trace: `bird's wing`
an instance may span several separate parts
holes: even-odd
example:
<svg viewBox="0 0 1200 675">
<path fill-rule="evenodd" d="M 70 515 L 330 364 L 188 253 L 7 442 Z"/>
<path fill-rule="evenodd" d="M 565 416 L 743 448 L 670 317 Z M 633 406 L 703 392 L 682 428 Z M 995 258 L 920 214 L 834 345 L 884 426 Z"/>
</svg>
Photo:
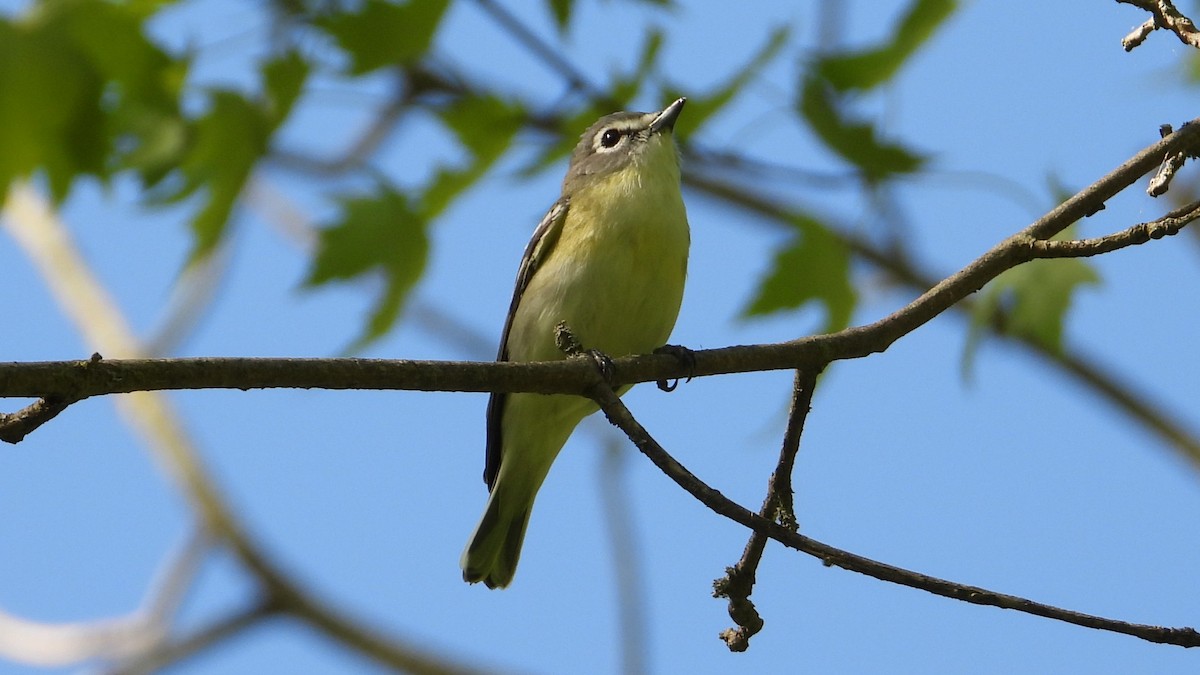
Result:
<svg viewBox="0 0 1200 675">
<path fill-rule="evenodd" d="M 563 197 L 554 204 L 538 225 L 524 252 L 518 271 L 515 288 L 503 330 L 496 361 L 509 361 L 508 345 L 509 335 L 515 315 L 524 293 L 531 280 L 558 240 L 569 208 L 569 198 Z M 506 397 L 505 393 L 493 393 L 490 397 L 487 412 L 487 434 L 484 479 L 490 491 L 498 475 L 501 461 L 501 421 Z"/>
</svg>

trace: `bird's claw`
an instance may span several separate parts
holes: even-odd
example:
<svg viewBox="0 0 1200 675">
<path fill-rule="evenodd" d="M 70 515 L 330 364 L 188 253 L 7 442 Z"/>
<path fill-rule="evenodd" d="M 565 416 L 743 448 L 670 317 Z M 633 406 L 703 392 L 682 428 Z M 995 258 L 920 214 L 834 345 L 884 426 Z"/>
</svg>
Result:
<svg viewBox="0 0 1200 675">
<path fill-rule="evenodd" d="M 679 345 L 664 345 L 653 350 L 653 354 L 667 354 L 675 357 L 677 361 L 688 368 L 688 374 L 685 381 L 690 382 L 695 372 L 696 360 L 694 352 L 689 348 Z M 674 391 L 677 387 L 679 383 L 678 378 L 671 382 L 664 379 L 656 381 L 656 385 L 660 390 L 668 393 Z"/>
</svg>

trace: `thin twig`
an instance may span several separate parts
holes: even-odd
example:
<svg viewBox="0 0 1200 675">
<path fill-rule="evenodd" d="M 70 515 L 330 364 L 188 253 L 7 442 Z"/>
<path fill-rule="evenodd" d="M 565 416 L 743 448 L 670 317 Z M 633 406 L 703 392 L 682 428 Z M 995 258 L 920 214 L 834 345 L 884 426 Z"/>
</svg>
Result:
<svg viewBox="0 0 1200 675">
<path fill-rule="evenodd" d="M 1120 232 L 1102 237 L 1077 240 L 1033 240 L 1029 244 L 1037 258 L 1065 258 L 1088 257 L 1107 253 L 1131 246 L 1143 244 L 1153 240 L 1177 234 L 1190 223 L 1200 218 L 1200 199 L 1176 209 L 1156 220 L 1137 224 Z"/>
<path fill-rule="evenodd" d="M 1142 43 L 1153 30 L 1163 28 L 1173 33 L 1185 44 L 1200 49 L 1200 32 L 1192 21 L 1178 10 L 1170 0 L 1116 0 L 1119 3 L 1132 5 L 1151 13 L 1152 17 L 1139 26 L 1121 41 L 1125 51 L 1130 51 Z"/>
<path fill-rule="evenodd" d="M 69 406 L 71 401 L 62 399 L 50 398 L 39 398 L 37 401 L 13 413 L 0 413 L 0 441 L 16 444 L 23 440 L 27 435 L 55 417 Z"/>
<path fill-rule="evenodd" d="M 197 653 L 215 646 L 224 641 L 240 634 L 249 628 L 276 614 L 278 610 L 265 603 L 260 603 L 249 608 L 235 611 L 200 628 L 185 637 L 164 644 L 158 648 L 142 654 L 107 671 L 107 675 L 147 675 L 176 664 Z"/>
<path fill-rule="evenodd" d="M 797 532 L 797 520 L 794 512 L 791 476 L 808 412 L 810 408 L 818 371 L 797 371 L 794 378 L 791 406 L 777 466 L 769 481 L 767 492 L 759 515 L 778 523 L 790 531 Z M 749 597 L 756 580 L 756 574 L 768 536 L 758 531 L 753 531 L 739 561 L 732 567 L 727 568 L 725 576 L 714 581 L 714 596 L 728 598 L 728 613 L 738 627 L 722 631 L 721 636 L 731 651 L 740 652 L 748 648 L 750 638 L 762 629 L 764 623 Z"/>
<path fill-rule="evenodd" d="M 597 403 L 610 422 L 622 430 L 642 453 L 678 485 L 714 512 L 758 532 L 788 547 L 820 559 L 823 563 L 867 575 L 877 579 L 976 604 L 1011 609 L 1085 627 L 1125 634 L 1152 642 L 1189 647 L 1200 647 L 1200 632 L 1190 627 L 1173 628 L 1132 623 L 1073 611 L 1006 594 L 922 574 L 876 561 L 838 549 L 790 530 L 737 504 L 703 482 L 665 451 L 637 421 L 612 390 L 593 373 L 589 396 Z"/>
</svg>

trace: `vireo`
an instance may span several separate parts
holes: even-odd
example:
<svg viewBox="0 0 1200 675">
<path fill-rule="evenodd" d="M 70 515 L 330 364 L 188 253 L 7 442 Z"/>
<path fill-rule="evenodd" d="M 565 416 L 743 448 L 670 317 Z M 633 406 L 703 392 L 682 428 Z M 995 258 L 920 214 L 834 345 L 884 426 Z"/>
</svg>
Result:
<svg viewBox="0 0 1200 675">
<path fill-rule="evenodd" d="M 556 344 L 556 326 L 563 321 L 583 346 L 616 356 L 646 353 L 664 344 L 674 327 L 684 291 L 690 234 L 680 188 L 679 160 L 672 129 L 687 99 L 680 98 L 658 113 L 620 112 L 604 116 L 585 131 L 572 154 L 559 199 L 540 222 L 524 252 L 497 357 L 499 361 L 547 361 L 565 358 Z M 488 402 L 485 480 L 491 493 L 485 511 L 461 560 L 464 579 L 498 589 L 508 586 L 513 579 L 536 494 L 556 457 L 579 422 L 598 408 L 582 396 L 494 393 Z"/>
</svg>

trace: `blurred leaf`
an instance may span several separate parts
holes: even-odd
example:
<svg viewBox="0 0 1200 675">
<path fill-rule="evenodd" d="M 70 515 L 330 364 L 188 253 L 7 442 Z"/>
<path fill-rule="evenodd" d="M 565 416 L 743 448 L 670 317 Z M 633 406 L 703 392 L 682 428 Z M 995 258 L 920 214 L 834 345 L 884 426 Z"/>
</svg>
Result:
<svg viewBox="0 0 1200 675">
<path fill-rule="evenodd" d="M 302 90 L 310 66 L 299 55 L 289 52 L 265 62 L 262 66 L 263 92 L 254 98 L 229 90 L 215 90 L 209 93 L 209 111 L 190 124 L 185 134 L 170 120 L 149 120 L 145 140 L 158 142 L 159 146 L 147 146 L 140 159 L 150 162 L 161 161 L 164 168 L 172 166 L 172 157 L 167 153 L 178 153 L 181 179 L 174 191 L 159 199 L 177 201 L 197 193 L 204 194 L 205 200 L 190 224 L 195 238 L 190 261 L 208 254 L 223 237 L 235 205 L 256 164 L 268 151 L 272 134 L 286 118 Z M 147 170 L 147 178 L 154 180 L 163 176 Z M 180 134 L 184 137 L 182 151 L 177 150 Z"/>
<path fill-rule="evenodd" d="M 127 123 L 134 110 L 157 110 L 160 115 L 175 110 L 181 80 L 174 77 L 180 68 L 143 35 L 143 22 L 158 6 L 148 2 L 125 4 L 88 1 L 44 3 L 19 20 L 0 22 L 0 190 L 14 178 L 42 170 L 55 200 L 63 200 L 79 175 L 91 175 L 104 179 L 120 164 L 110 159 L 116 148 L 137 143 Z"/>
<path fill-rule="evenodd" d="M 131 142 L 119 153 L 118 166 L 137 171 L 144 187 L 153 188 L 180 165 L 188 145 L 188 123 L 179 116 L 141 109 L 128 111 L 123 115 L 121 124 Z M 154 195 L 147 195 L 148 201 L 155 201 Z"/>
<path fill-rule="evenodd" d="M 1190 51 L 1185 55 L 1184 72 L 1185 79 L 1191 84 L 1195 84 L 1200 82 L 1200 55 Z"/>
<path fill-rule="evenodd" d="M 515 133 L 519 130 L 524 120 L 524 110 L 493 95 L 463 97 L 440 113 L 441 121 L 453 132 L 459 141 L 473 156 L 491 161 L 497 158 L 507 150 Z"/>
<path fill-rule="evenodd" d="M 105 130 L 105 115 L 101 105 L 103 82 L 59 24 L 14 24 L 0 21 L 0 188 L 4 188 L 15 178 L 28 175 L 39 169 L 44 170 L 56 200 L 62 200 L 75 177 L 83 172 L 104 177 L 104 158 L 109 144 Z"/>
<path fill-rule="evenodd" d="M 286 119 L 296 101 L 299 97 L 309 73 L 309 63 L 295 51 L 289 51 L 264 63 L 262 69 L 267 111 L 272 123 L 272 127 L 276 127 Z"/>
<path fill-rule="evenodd" d="M 354 279 L 368 273 L 382 273 L 386 281 L 386 287 L 372 310 L 372 314 L 364 331 L 355 341 L 350 350 L 357 350 L 381 336 L 392 326 L 402 310 L 410 292 L 423 273 L 427 260 L 429 243 L 425 229 L 425 221 L 412 209 L 404 195 L 385 185 L 379 185 L 375 195 L 343 198 L 340 220 L 320 230 L 318 247 L 305 286 L 313 287 L 335 281 Z"/>
<path fill-rule="evenodd" d="M 54 199 L 61 202 L 77 175 L 90 174 L 106 179 L 105 157 L 111 144 L 106 128 L 106 115 L 101 105 L 104 83 L 88 65 L 85 59 L 60 32 L 32 31 L 0 36 L 0 168 L 0 174 L 5 184 L 14 177 L 41 169 L 47 177 Z"/>
<path fill-rule="evenodd" d="M 571 16 L 574 4 L 573 0 L 548 0 L 548 4 L 555 21 L 555 23 L 560 35 L 565 34 L 569 26 Z"/>
<path fill-rule="evenodd" d="M 144 35 L 144 21 L 159 7 L 153 3 L 120 4 L 92 1 L 63 3 L 56 6 L 64 11 L 54 14 L 54 23 L 59 24 L 101 79 L 114 87 L 122 102 L 163 109 L 173 109 L 183 81 L 172 59 Z"/>
<path fill-rule="evenodd" d="M 464 97 L 440 112 L 442 121 L 455 135 L 472 157 L 466 167 L 440 167 L 434 178 L 426 188 L 421 201 L 420 216 L 431 221 L 460 193 L 475 183 L 510 146 L 513 139 L 523 124 L 524 111 L 519 107 L 492 96 Z"/>
<path fill-rule="evenodd" d="M 334 37 L 340 47 L 350 55 L 352 60 L 351 74 L 361 75 L 383 67 L 411 64 L 422 58 L 428 50 L 443 14 L 448 5 L 448 0 L 410 0 L 402 5 L 382 0 L 364 0 L 356 13 L 336 12 L 318 18 L 313 23 Z"/>
<path fill-rule="evenodd" d="M 889 81 L 902 66 L 956 9 L 956 0 L 914 0 L 898 24 L 890 42 L 871 49 L 844 53 L 821 58 L 815 66 L 820 75 L 836 89 L 843 92 L 868 90 Z"/>
<path fill-rule="evenodd" d="M 810 216 L 796 216 L 792 223 L 799 232 L 794 241 L 776 253 L 771 269 L 759 285 L 756 296 L 742 312 L 743 318 L 766 315 L 798 308 L 811 301 L 817 301 L 825 306 L 827 316 L 823 332 L 832 332 L 848 326 L 856 303 L 856 295 L 850 280 L 850 255 L 846 246 L 820 222 Z"/>
<path fill-rule="evenodd" d="M 262 107 L 235 92 L 218 90 L 211 95 L 211 110 L 194 124 L 191 143 L 181 166 L 185 183 L 177 198 L 203 190 L 207 199 L 191 223 L 195 241 L 190 259 L 194 260 L 210 252 L 224 233 L 234 205 L 254 165 L 266 150 L 272 125 Z"/>
<path fill-rule="evenodd" d="M 901 145 L 882 141 L 878 138 L 875 127 L 865 122 L 855 121 L 843 116 L 831 96 L 830 88 L 819 78 L 810 76 L 805 80 L 800 105 L 801 111 L 815 133 L 832 150 L 859 169 L 868 181 L 877 182 L 896 174 L 910 173 L 920 169 L 925 159 Z"/>
<path fill-rule="evenodd" d="M 681 136 L 686 136 L 694 131 L 731 101 L 770 63 L 776 58 L 786 44 L 790 34 L 787 26 L 777 26 L 771 31 L 763 45 L 751 60 L 713 93 L 699 96 L 689 96 L 686 113 L 681 117 L 677 128 Z"/>
<path fill-rule="evenodd" d="M 1053 351 L 1060 350 L 1066 317 L 1075 293 L 1080 287 L 1099 284 L 1100 277 L 1091 265 L 1080 259 L 1057 259 L 1053 260 L 1035 260 L 1005 271 L 983 289 L 972 311 L 971 324 L 962 359 L 962 368 L 965 379 L 970 377 L 978 348 L 989 327 L 995 327 L 1005 334 L 1027 338 Z M 1075 237 L 1073 226 L 1055 239 Z"/>
</svg>

